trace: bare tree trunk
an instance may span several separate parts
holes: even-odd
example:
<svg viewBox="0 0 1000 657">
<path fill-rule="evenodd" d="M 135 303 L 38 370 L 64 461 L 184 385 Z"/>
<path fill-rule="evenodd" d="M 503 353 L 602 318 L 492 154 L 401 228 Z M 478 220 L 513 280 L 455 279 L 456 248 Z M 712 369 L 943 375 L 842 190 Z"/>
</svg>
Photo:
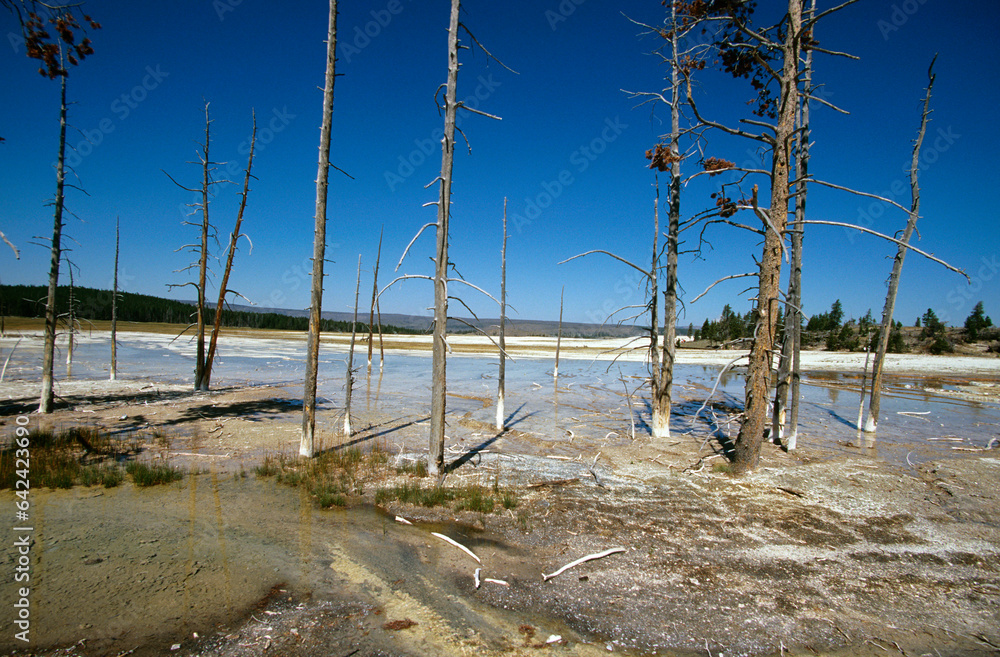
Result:
<svg viewBox="0 0 1000 657">
<path fill-rule="evenodd" d="M 505 368 L 506 352 L 505 331 L 506 309 L 506 257 L 507 235 L 507 200 L 505 196 L 504 203 L 503 228 L 503 239 L 501 257 L 501 288 L 499 334 L 499 357 L 498 388 L 496 414 L 496 429 L 502 432 L 505 428 L 505 412 L 504 408 L 505 394 Z"/>
<path fill-rule="evenodd" d="M 448 49 L 448 73 L 445 94 L 444 135 L 442 141 L 442 168 L 440 178 L 440 197 L 438 203 L 438 219 L 436 229 L 434 328 L 432 356 L 432 400 L 428 471 L 433 477 L 442 474 L 446 403 L 446 341 L 448 298 L 447 282 L 448 264 L 448 244 L 455 127 L 457 107 L 458 51 L 458 37 L 460 0 L 452 0 L 449 28 Z"/>
<path fill-rule="evenodd" d="M 384 351 L 383 336 L 381 322 L 381 318 L 379 301 L 376 298 L 376 320 L 378 324 L 378 331 L 380 350 L 380 357 L 379 368 L 380 378 L 383 371 L 384 361 Z"/>
<path fill-rule="evenodd" d="M 67 317 L 68 321 L 68 337 L 67 358 L 66 362 L 67 368 L 67 377 L 72 376 L 72 367 L 75 337 L 76 322 L 75 305 L 75 288 L 73 270 L 73 264 L 68 260 L 68 270 L 70 280 Z"/>
<path fill-rule="evenodd" d="M 810 128 L 810 107 L 808 97 L 801 100 L 801 130 L 797 141 L 796 170 L 796 179 L 801 181 L 801 190 L 796 186 L 795 211 L 795 220 L 790 242 L 790 264 L 788 304 L 785 316 L 785 326 L 786 334 L 791 328 L 791 339 L 790 386 L 787 405 L 788 433 L 784 440 L 785 447 L 789 452 L 797 448 L 798 419 L 801 397 L 801 357 L 803 245 L 807 194 L 807 185 L 805 181 L 808 175 Z M 807 93 L 811 93 L 812 62 L 813 52 L 810 48 L 806 53 L 803 77 L 803 87 Z M 815 0 L 811 0 L 810 17 L 815 13 Z"/>
<path fill-rule="evenodd" d="M 64 74 L 61 78 L 60 128 L 59 149 L 56 170 L 57 180 L 52 241 L 48 292 L 46 306 L 42 380 L 39 408 L 39 413 L 52 413 L 54 397 L 53 388 L 53 377 L 57 314 L 56 309 L 56 295 L 61 255 L 61 233 L 63 226 L 62 216 L 64 207 L 65 160 L 67 119 L 66 78 Z"/>
<path fill-rule="evenodd" d="M 649 336 L 650 334 L 649 359 L 652 405 L 652 413 L 653 435 L 657 438 L 656 431 L 662 420 L 659 413 L 659 400 L 661 392 L 660 380 L 661 376 L 659 349 L 659 324 L 658 319 L 659 297 L 658 287 L 659 279 L 659 250 L 658 246 L 659 226 L 659 192 L 658 175 L 654 174 L 655 178 L 654 219 L 654 232 L 652 248 L 651 268 L 647 276 L 650 289 L 650 299 L 648 307 L 650 315 Z"/>
<path fill-rule="evenodd" d="M 929 106 L 935 76 L 933 70 L 936 54 L 928 70 L 929 80 L 924 100 L 920 127 L 912 155 L 910 171 L 911 195 L 911 208 L 907 224 L 900 241 L 889 280 L 887 294 L 876 353 L 872 367 L 872 386 L 868 412 L 863 430 L 869 433 L 876 433 L 880 410 L 880 391 L 884 360 L 893 323 L 894 306 L 898 289 L 900 276 L 906 253 L 906 247 L 914 231 L 919 216 L 920 194 L 918 177 L 920 152 L 925 134 L 930 111 Z"/>
<path fill-rule="evenodd" d="M 120 222 L 116 217 L 116 243 L 114 265 L 113 285 L 112 308 L 111 331 L 111 351 L 110 380 L 115 381 L 117 376 L 117 309 L 118 287 L 119 248 L 120 242 Z"/>
<path fill-rule="evenodd" d="M 194 390 L 208 390 L 205 374 L 205 300 L 207 273 L 209 222 L 209 211 L 210 161 L 209 156 L 210 130 L 209 103 L 205 104 L 206 125 L 205 132 L 205 141 L 203 147 L 203 170 L 202 201 L 201 205 L 202 213 L 198 283 L 197 287 L 196 330 L 197 349 Z"/>
<path fill-rule="evenodd" d="M 367 374 L 370 377 L 372 369 L 375 310 L 377 298 L 378 284 L 378 277 L 380 262 L 380 256 L 384 229 L 384 225 L 380 235 L 380 237 L 374 271 L 373 289 L 368 326 L 368 341 Z"/>
<path fill-rule="evenodd" d="M 561 288 L 560 301 L 560 308 L 557 335 L 557 342 L 555 355 L 554 374 L 554 378 L 558 378 L 559 359 L 560 355 L 562 331 L 563 308 L 564 286 Z"/>
<path fill-rule="evenodd" d="M 797 425 L 800 389 L 801 313 L 801 283 L 803 232 L 806 206 L 809 142 L 810 135 L 808 94 L 812 93 L 811 82 L 813 52 L 810 48 L 805 54 L 802 77 L 804 94 L 798 97 L 799 133 L 796 143 L 796 179 L 795 212 L 790 241 L 790 269 L 786 301 L 785 323 L 772 419 L 772 441 L 776 444 L 783 444 L 786 450 L 791 451 L 797 447 Z M 815 0 L 811 0 L 810 19 L 815 9 Z M 789 435 L 785 436 L 786 424 L 790 424 Z"/>
<path fill-rule="evenodd" d="M 306 359 L 302 432 L 299 455 L 310 458 L 314 455 L 315 414 L 323 280 L 326 239 L 327 199 L 335 74 L 337 5 L 336 0 L 330 0 L 327 48 L 327 55 L 318 171 L 316 184 L 317 188 L 310 317 Z"/>
<path fill-rule="evenodd" d="M 344 435 L 349 438 L 352 434 L 351 419 L 351 404 L 354 379 L 353 370 L 353 361 L 357 329 L 357 321 L 360 286 L 361 260 L 361 256 L 359 253 L 356 290 L 350 347 L 347 364 L 346 381 L 345 406 Z"/>
<path fill-rule="evenodd" d="M 661 356 L 659 393 L 654 402 L 654 417 L 653 438 L 670 438 L 669 424 L 672 400 L 673 369 L 676 351 L 677 282 L 681 179 L 680 174 L 680 109 L 681 97 L 677 58 L 678 54 L 678 39 L 676 25 L 676 3 L 671 3 L 672 24 L 676 27 L 672 31 L 671 85 L 672 89 L 670 150 L 673 157 L 670 176 L 667 245 L 667 263 L 664 296 L 664 343 Z M 658 303 L 654 297 L 653 304 Z"/>
<path fill-rule="evenodd" d="M 248 195 L 255 147 L 257 127 L 254 112 L 252 134 L 247 168 L 245 172 L 245 176 L 240 205 L 230 240 L 226 263 L 219 289 L 219 293 L 211 336 L 203 373 L 203 384 L 206 391 L 210 386 L 211 374 L 227 295 L 230 291 L 228 285 L 239 238 L 243 236 L 240 232 Z"/>
<path fill-rule="evenodd" d="M 783 50 L 783 65 L 776 131 L 772 152 L 771 179 L 771 199 L 768 211 L 769 224 L 764 221 L 764 245 L 759 267 L 759 284 L 757 298 L 757 318 L 754 337 L 751 346 L 745 389 L 745 417 L 736 440 L 733 461 L 734 473 L 740 474 L 757 468 L 767 420 L 768 399 L 772 370 L 772 352 L 775 335 L 783 244 L 788 211 L 790 151 L 794 140 L 797 93 L 798 56 L 802 14 L 801 0 L 788 0 L 788 22 Z"/>
</svg>

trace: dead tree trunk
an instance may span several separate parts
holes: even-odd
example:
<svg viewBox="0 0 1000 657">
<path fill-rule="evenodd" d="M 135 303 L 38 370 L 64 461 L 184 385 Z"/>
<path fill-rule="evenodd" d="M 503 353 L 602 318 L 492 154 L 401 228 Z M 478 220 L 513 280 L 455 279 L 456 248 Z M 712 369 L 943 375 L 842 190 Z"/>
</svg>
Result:
<svg viewBox="0 0 1000 657">
<path fill-rule="evenodd" d="M 506 257 L 507 235 L 507 217 L 506 212 L 507 200 L 505 197 L 504 202 L 503 229 L 503 238 L 501 256 L 501 286 L 499 332 L 499 359 L 497 405 L 496 410 L 496 429 L 502 432 L 505 428 L 505 412 L 504 408 L 505 394 L 505 368 L 506 352 L 505 331 L 506 309 Z"/>
<path fill-rule="evenodd" d="M 671 41 L 671 125 L 670 150 L 672 157 L 670 172 L 667 244 L 667 262 L 664 295 L 664 342 L 659 370 L 660 388 L 653 401 L 653 438 L 670 438 L 669 420 L 671 411 L 673 372 L 676 350 L 677 282 L 679 233 L 680 229 L 680 192 L 681 188 L 680 165 L 680 112 L 681 94 L 679 77 L 677 20 L 675 3 L 671 3 L 671 13 L 673 27 Z M 658 301 L 653 298 L 654 307 Z"/>
<path fill-rule="evenodd" d="M 345 403 L 344 434 L 348 438 L 352 435 L 351 418 L 351 407 L 354 378 L 353 367 L 353 361 L 357 329 L 357 321 L 359 294 L 360 290 L 361 256 L 359 253 L 356 290 L 352 327 L 351 338 L 347 363 Z"/>
<path fill-rule="evenodd" d="M 374 324 L 378 287 L 378 277 L 380 262 L 380 258 L 384 226 L 380 234 L 377 255 L 374 271 L 374 276 L 372 298 L 370 309 L 370 315 L 368 325 L 368 344 L 367 367 L 367 376 L 371 376 L 373 353 Z"/>
<path fill-rule="evenodd" d="M 928 84 L 924 100 L 920 127 L 912 155 L 910 171 L 911 195 L 911 207 L 907 224 L 900 241 L 889 280 L 878 343 L 872 369 L 871 395 L 867 417 L 863 428 L 865 432 L 874 434 L 877 430 L 880 410 L 880 391 L 884 360 L 893 323 L 894 306 L 899 284 L 899 280 L 909 241 L 919 218 L 920 194 L 918 177 L 920 152 L 925 134 L 930 111 L 929 106 L 935 76 L 933 70 L 936 54 L 928 70 Z"/>
<path fill-rule="evenodd" d="M 801 129 L 797 142 L 796 167 L 796 183 L 795 220 L 790 241 L 790 265 L 789 282 L 785 321 L 786 335 L 791 328 L 791 360 L 789 364 L 790 380 L 787 405 L 788 433 L 784 440 L 785 449 L 791 451 L 797 448 L 798 419 L 801 397 L 801 333 L 803 317 L 802 312 L 802 281 L 804 226 L 806 210 L 810 130 L 810 109 L 808 96 L 801 99 Z M 812 63 L 813 53 L 811 49 L 806 52 L 802 87 L 811 95 Z M 810 19 L 815 12 L 815 0 L 811 0 Z"/>
<path fill-rule="evenodd" d="M 454 153 L 457 105 L 458 53 L 458 39 L 460 0 L 452 0 L 448 37 L 448 75 L 445 89 L 444 134 L 442 141 L 442 166 L 440 178 L 440 194 L 437 212 L 434 290 L 435 294 L 432 359 L 432 398 L 428 469 L 429 474 L 436 477 L 442 473 L 446 406 L 446 335 L 448 312 L 448 290 L 447 285 L 450 206 Z"/>
<path fill-rule="evenodd" d="M 54 397 L 53 388 L 53 375 L 57 317 L 56 308 L 56 295 L 61 255 L 61 235 L 63 224 L 66 138 L 67 120 L 66 75 L 62 75 L 60 83 L 60 126 L 59 149 L 56 168 L 56 188 L 53 233 L 51 243 L 51 252 L 49 281 L 46 308 L 41 395 L 38 412 L 43 413 L 52 413 Z"/>
<path fill-rule="evenodd" d="M 563 311 L 564 285 L 561 289 L 560 300 L 560 308 L 557 335 L 557 342 L 555 355 L 554 372 L 554 378 L 557 379 L 558 375 L 559 362 L 561 345 L 562 329 Z"/>
<path fill-rule="evenodd" d="M 247 237 L 240 232 L 248 195 L 255 147 L 257 127 L 254 112 L 252 134 L 248 160 L 238 213 L 230 239 L 226 263 L 220 285 L 213 326 L 203 370 L 203 385 L 206 390 L 210 387 L 211 374 L 227 296 L 232 291 L 227 289 L 239 237 Z"/>
<path fill-rule="evenodd" d="M 773 409 L 772 424 L 772 441 L 776 444 L 783 444 L 788 452 L 797 448 L 797 425 L 800 388 L 801 312 L 801 282 L 803 234 L 807 192 L 808 159 L 810 130 L 809 121 L 809 94 L 811 94 L 812 50 L 808 49 L 805 54 L 802 77 L 804 93 L 797 98 L 798 108 L 799 132 L 796 141 L 794 219 L 790 241 L 790 268 L 786 299 L 785 322 Z M 815 0 L 811 0 L 810 19 L 815 11 Z M 786 439 L 785 432 L 786 424 L 790 424 L 789 433 Z"/>
<path fill-rule="evenodd" d="M 314 453 L 315 414 L 324 264 L 326 240 L 327 198 L 335 75 L 337 4 L 336 0 L 330 0 L 327 47 L 327 56 L 317 182 L 310 317 L 307 346 L 303 409 L 302 434 L 300 444 L 300 455 L 311 459 Z"/>
<path fill-rule="evenodd" d="M 67 331 L 68 339 L 66 364 L 67 366 L 67 377 L 72 376 L 72 367 L 74 351 L 76 324 L 76 310 L 75 287 L 73 269 L 73 263 L 67 259 L 68 270 L 70 282 L 69 291 L 67 317 Z"/>
<path fill-rule="evenodd" d="M 783 69 L 779 79 L 780 93 L 772 152 L 770 206 L 766 212 L 755 207 L 755 212 L 761 217 L 765 234 L 763 249 L 759 265 L 755 331 L 751 346 L 745 389 L 745 417 L 734 445 L 733 466 L 735 474 L 743 473 L 757 468 L 767 420 L 768 399 L 772 370 L 772 351 L 774 344 L 784 237 L 786 225 L 789 196 L 789 171 L 791 150 L 795 135 L 795 117 L 797 105 L 797 77 L 802 14 L 801 0 L 789 0 L 785 38 L 782 49 Z"/>
<path fill-rule="evenodd" d="M 201 205 L 202 215 L 200 245 L 200 253 L 198 267 L 199 275 L 197 287 L 196 330 L 197 350 L 196 355 L 195 390 L 207 390 L 207 384 L 205 378 L 205 297 L 207 274 L 209 222 L 209 186 L 211 181 L 209 156 L 210 130 L 209 106 L 206 102 L 205 109 L 206 123 L 202 165 L 203 169 L 202 201 Z"/>
<path fill-rule="evenodd" d="M 116 217 L 116 243 L 114 263 L 113 286 L 111 327 L 111 349 L 110 380 L 116 380 L 117 374 L 117 309 L 118 287 L 119 248 L 120 242 L 120 222 Z"/>
</svg>

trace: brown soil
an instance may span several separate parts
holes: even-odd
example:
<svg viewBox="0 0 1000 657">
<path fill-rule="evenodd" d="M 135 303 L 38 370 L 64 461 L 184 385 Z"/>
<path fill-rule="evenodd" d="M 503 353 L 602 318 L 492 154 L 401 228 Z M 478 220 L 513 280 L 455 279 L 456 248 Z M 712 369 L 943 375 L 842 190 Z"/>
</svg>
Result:
<svg viewBox="0 0 1000 657">
<path fill-rule="evenodd" d="M 519 503 L 514 510 L 485 514 L 395 505 L 381 511 L 370 504 L 374 487 L 344 510 L 319 510 L 307 495 L 252 473 L 264 454 L 296 452 L 300 414 L 296 390 L 266 387 L 194 393 L 175 387 L 124 382 L 64 391 L 64 406 L 45 423 L 162 428 L 166 436 L 150 439 L 146 453 L 194 472 L 179 483 L 156 488 L 32 490 L 32 644 L 26 647 L 14 640 L 8 614 L 0 648 L 5 654 L 62 655 L 528 655 L 544 648 L 565 654 L 834 655 L 987 655 L 1000 651 L 1000 452 L 989 450 L 897 469 L 864 453 L 832 456 L 808 445 L 791 455 L 767 446 L 759 471 L 738 480 L 716 469 L 721 462 L 688 436 L 658 444 L 646 439 L 580 447 L 580 456 L 552 459 L 528 435 L 508 430 L 447 477 L 445 485 L 477 481 L 518 487 Z M 352 441 L 417 454 L 427 433 L 421 424 L 368 413 L 355 420 L 362 430 Z M 13 610 L 15 548 L 6 540 L 0 586 L 3 610 Z M 450 434 L 459 444 L 477 444 L 490 428 L 466 416 L 453 420 Z M 627 551 L 584 563 L 544 582 L 542 576 L 579 557 L 620 546 Z M 6 403 L 3 438 L 13 435 L 13 416 L 32 407 L 27 397 Z M 329 447 L 338 442 L 335 413 L 327 408 L 320 427 Z M 431 533 L 442 532 L 475 551 L 482 565 Z M 0 501 L 11 509 L 16 498 L 5 490 Z"/>
</svg>

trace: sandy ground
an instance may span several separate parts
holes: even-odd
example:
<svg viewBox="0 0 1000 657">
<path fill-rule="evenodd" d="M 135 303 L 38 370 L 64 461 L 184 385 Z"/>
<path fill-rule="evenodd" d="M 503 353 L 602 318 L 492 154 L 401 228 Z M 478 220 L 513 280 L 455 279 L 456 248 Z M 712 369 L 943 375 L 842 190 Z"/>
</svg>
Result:
<svg viewBox="0 0 1000 657">
<path fill-rule="evenodd" d="M 578 408 L 560 442 L 517 427 L 498 433 L 482 420 L 491 401 L 471 391 L 452 390 L 448 458 L 460 463 L 443 483 L 495 482 L 519 491 L 517 508 L 487 515 L 402 505 L 374 508 L 372 486 L 345 510 L 319 510 L 307 495 L 252 473 L 264 455 L 296 452 L 301 412 L 299 384 L 190 392 L 189 386 L 150 379 L 61 381 L 62 406 L 49 418 L 30 417 L 33 423 L 100 425 L 114 431 L 151 430 L 142 458 L 164 459 L 190 472 L 181 482 L 160 488 L 32 490 L 33 643 L 28 647 L 0 634 L 0 652 L 21 655 L 198 655 L 222 657 L 277 655 L 527 655 L 543 650 L 564 654 L 719 655 L 993 655 L 1000 650 L 1000 451 L 966 443 L 950 453 L 929 442 L 893 465 L 861 437 L 847 445 L 808 442 L 791 454 L 766 445 L 758 471 L 737 480 L 713 467 L 721 461 L 705 435 L 655 442 L 642 433 L 634 439 L 577 428 L 621 425 L 605 411 Z M 348 440 L 339 434 L 336 404 L 320 407 L 321 448 L 378 443 L 402 461 L 424 453 L 426 423 L 376 403 L 356 411 L 357 433 Z M 905 364 L 922 393 L 951 396 L 956 409 L 997 407 L 995 358 L 969 364 L 922 356 Z M 4 440 L 12 434 L 15 415 L 32 410 L 37 382 L 4 382 Z M 0 607 L 13 610 L 15 546 L 5 542 Z M 618 547 L 625 550 L 575 567 L 547 582 L 541 576 L 585 555 Z M 846 366 L 858 355 L 817 354 L 817 368 Z M 716 365 L 732 360 L 734 352 L 685 353 Z M 475 551 L 482 564 L 430 533 L 444 533 Z M 287 344 L 251 343 L 280 355 Z M 0 503 L 14 507 L 14 493 L 2 491 Z"/>
</svg>

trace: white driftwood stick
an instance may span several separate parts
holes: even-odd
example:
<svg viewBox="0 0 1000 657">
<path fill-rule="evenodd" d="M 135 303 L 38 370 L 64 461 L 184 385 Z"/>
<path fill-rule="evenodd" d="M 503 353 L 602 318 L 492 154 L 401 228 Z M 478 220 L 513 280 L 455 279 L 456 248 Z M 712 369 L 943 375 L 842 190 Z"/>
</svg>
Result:
<svg viewBox="0 0 1000 657">
<path fill-rule="evenodd" d="M 405 518 L 399 515 L 395 516 L 395 520 L 400 523 L 408 525 L 414 524 Z"/>
<path fill-rule="evenodd" d="M 612 554 L 626 551 L 626 548 L 620 547 L 615 547 L 601 552 L 584 556 L 560 568 L 551 574 L 547 575 L 543 573 L 543 581 L 547 581 L 557 576 L 567 570 L 588 561 L 594 560 L 606 557 Z"/>
<path fill-rule="evenodd" d="M 481 568 L 476 568 L 474 572 L 474 581 L 475 589 L 480 588 L 480 576 Z"/>
<path fill-rule="evenodd" d="M 447 542 L 460 549 L 476 560 L 477 562 L 481 563 L 481 559 L 474 553 L 469 549 L 463 545 L 455 541 L 449 537 L 440 533 L 432 532 L 432 536 L 433 535 Z"/>
<path fill-rule="evenodd" d="M 506 581 L 492 578 L 485 578 L 483 581 L 492 583 L 508 587 L 511 585 Z"/>
</svg>

